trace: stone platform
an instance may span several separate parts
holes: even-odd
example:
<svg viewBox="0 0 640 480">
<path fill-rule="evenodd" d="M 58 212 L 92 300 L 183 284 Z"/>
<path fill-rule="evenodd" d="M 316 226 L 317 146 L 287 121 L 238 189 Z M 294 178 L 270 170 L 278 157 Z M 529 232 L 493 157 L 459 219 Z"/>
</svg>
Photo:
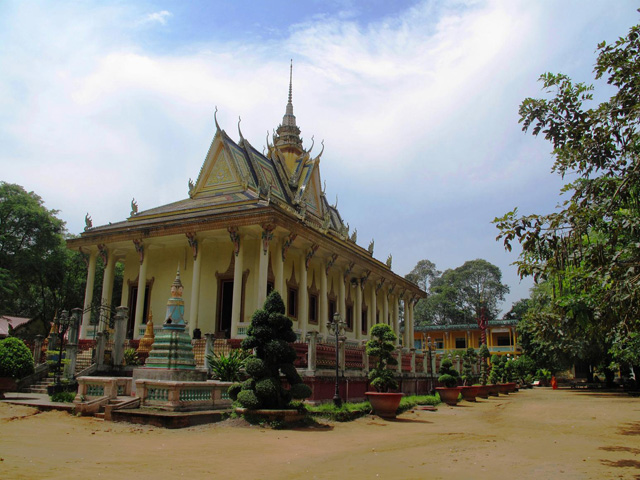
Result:
<svg viewBox="0 0 640 480">
<path fill-rule="evenodd" d="M 112 421 L 119 422 L 126 422 L 136 424 L 150 425 L 163 428 L 176 429 L 219 422 L 228 418 L 231 413 L 231 409 L 219 410 L 214 410 L 191 412 L 179 412 L 161 411 L 154 409 L 140 408 L 138 409 L 125 409 L 117 410 L 112 412 Z"/>
</svg>

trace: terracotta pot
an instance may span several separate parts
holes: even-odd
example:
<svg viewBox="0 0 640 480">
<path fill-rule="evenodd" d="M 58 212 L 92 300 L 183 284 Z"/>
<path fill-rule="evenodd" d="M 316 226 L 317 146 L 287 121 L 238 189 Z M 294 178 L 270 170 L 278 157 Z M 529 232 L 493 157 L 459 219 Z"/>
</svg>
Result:
<svg viewBox="0 0 640 480">
<path fill-rule="evenodd" d="M 470 402 L 475 402 L 481 388 L 480 386 L 463 386 L 459 387 L 460 391 L 464 400 Z"/>
<path fill-rule="evenodd" d="M 460 387 L 437 387 L 436 391 L 439 395 L 441 400 L 448 405 L 453 406 L 457 405 L 458 401 L 458 397 L 460 393 Z"/>
<path fill-rule="evenodd" d="M 4 392 L 9 392 L 14 391 L 17 387 L 17 385 L 14 379 L 10 377 L 0 377 L 0 399 L 6 398 L 4 396 Z"/>
<path fill-rule="evenodd" d="M 489 395 L 494 396 L 499 396 L 500 390 L 498 385 L 496 384 L 488 384 L 487 386 L 489 390 Z"/>
<path fill-rule="evenodd" d="M 508 395 L 511 390 L 511 388 L 509 384 L 507 383 L 502 383 L 497 385 L 499 389 L 499 393 L 501 394 Z"/>
<path fill-rule="evenodd" d="M 395 418 L 398 407 L 403 396 L 403 393 L 393 393 L 371 392 L 365 392 L 375 414 L 383 418 Z"/>
<path fill-rule="evenodd" d="M 513 382 L 506 383 L 507 386 L 508 384 L 508 391 L 509 393 L 513 393 L 518 391 L 518 387 L 517 383 Z"/>
<path fill-rule="evenodd" d="M 478 392 L 476 396 L 484 399 L 488 398 L 489 394 L 489 386 L 487 385 L 479 385 L 478 388 Z"/>
</svg>

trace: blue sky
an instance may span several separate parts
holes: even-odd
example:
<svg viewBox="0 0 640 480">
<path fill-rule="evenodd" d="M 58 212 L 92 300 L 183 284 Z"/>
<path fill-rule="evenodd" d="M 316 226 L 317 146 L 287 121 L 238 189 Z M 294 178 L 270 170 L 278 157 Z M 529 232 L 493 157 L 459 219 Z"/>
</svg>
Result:
<svg viewBox="0 0 640 480">
<path fill-rule="evenodd" d="M 523 213 L 548 212 L 559 202 L 560 180 L 551 175 L 550 145 L 521 132 L 516 111 L 526 96 L 541 96 L 538 76 L 545 71 L 562 72 L 579 81 L 591 82 L 597 43 L 624 35 L 639 18 L 635 2 L 525 0 L 373 1 L 97 2 L 0 2 L 0 178 L 41 194 L 49 208 L 58 209 L 70 232 L 81 233 L 87 211 L 96 225 L 127 218 L 133 196 L 142 210 L 187 197 L 188 178 L 196 178 L 214 132 L 213 111 L 217 105 L 220 125 L 237 140 L 237 119 L 241 115 L 243 136 L 261 150 L 267 133 L 280 124 L 286 103 L 290 58 L 294 61 L 293 107 L 306 144 L 325 140 L 321 171 L 331 201 L 338 195 L 340 211 L 364 247 L 375 237 L 375 256 L 384 261 L 391 252 L 395 272 L 404 275 L 423 257 L 432 260 L 441 269 L 454 268 L 469 260 L 482 257 L 499 266 L 512 291 L 502 308 L 527 295 L 531 281 L 520 282 L 511 264 L 516 258 L 495 241 L 497 232 L 490 220 L 518 206 Z"/>
</svg>

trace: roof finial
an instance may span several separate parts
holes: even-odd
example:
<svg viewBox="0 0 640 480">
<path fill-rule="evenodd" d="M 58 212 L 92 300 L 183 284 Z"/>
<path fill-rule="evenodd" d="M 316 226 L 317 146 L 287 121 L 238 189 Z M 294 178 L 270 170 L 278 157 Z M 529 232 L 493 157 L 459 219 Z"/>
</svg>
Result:
<svg viewBox="0 0 640 480">
<path fill-rule="evenodd" d="M 292 104 L 292 60 L 291 58 L 290 65 L 290 79 L 289 92 L 288 103 L 291 104 Z"/>
<path fill-rule="evenodd" d="M 244 138 L 241 131 L 240 126 L 241 121 L 241 117 L 239 115 L 238 120 L 238 130 L 241 142 L 244 141 Z"/>
<path fill-rule="evenodd" d="M 217 114 L 218 110 L 217 106 L 215 106 L 214 117 L 215 124 L 217 131 L 219 131 L 221 130 L 217 120 Z"/>
</svg>

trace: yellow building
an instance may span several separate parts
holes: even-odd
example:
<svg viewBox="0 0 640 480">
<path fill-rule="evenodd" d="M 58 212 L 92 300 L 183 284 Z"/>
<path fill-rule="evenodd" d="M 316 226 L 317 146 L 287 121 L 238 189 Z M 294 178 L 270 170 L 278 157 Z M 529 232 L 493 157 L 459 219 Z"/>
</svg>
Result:
<svg viewBox="0 0 640 480">
<path fill-rule="evenodd" d="M 470 347 L 479 349 L 481 345 L 481 331 L 477 324 L 466 324 L 462 325 L 449 325 L 419 326 L 415 327 L 414 336 L 414 345 L 417 350 L 428 350 L 428 342 L 431 341 L 431 352 L 437 354 L 442 354 L 458 350 L 465 350 Z M 491 354 L 506 355 L 519 355 L 523 352 L 519 343 L 516 329 L 518 320 L 497 320 L 488 322 L 486 333 L 487 346 Z"/>
<path fill-rule="evenodd" d="M 285 116 L 263 155 L 240 134 L 237 143 L 216 123 L 216 131 L 196 181 L 189 180 L 188 198 L 141 212 L 133 201 L 130 218 L 94 228 L 87 216 L 87 226 L 79 238 L 68 240 L 68 247 L 88 255 L 88 271 L 81 339 L 90 338 L 93 332 L 89 325 L 97 259 L 106 264 L 100 303 L 111 304 L 115 264 L 121 261 L 124 265 L 122 304 L 129 307 L 128 338 L 140 338 L 144 333 L 147 311 L 164 312 L 168 289 L 179 266 L 185 293 L 185 315 L 190 333 L 213 333 L 219 338 L 243 338 L 250 321 L 251 314 L 262 305 L 269 291 L 275 289 L 281 293 L 294 327 L 303 339 L 312 330 L 327 335 L 326 323 L 336 310 L 348 323 L 347 339 L 366 340 L 369 327 L 378 322 L 389 323 L 399 335 L 399 308 L 402 301 L 409 326 L 413 323 L 413 307 L 424 292 L 391 270 L 391 255 L 384 263 L 373 256 L 373 241 L 367 249 L 357 245 L 357 233 L 349 231 L 335 205 L 330 205 L 323 190 L 319 166 L 322 153 L 312 154 L 313 145 L 307 151 L 303 146 L 293 109 L 290 84 Z M 413 330 L 407 328 L 405 340 L 413 339 Z M 156 312 L 156 329 L 163 325 Z"/>
</svg>

